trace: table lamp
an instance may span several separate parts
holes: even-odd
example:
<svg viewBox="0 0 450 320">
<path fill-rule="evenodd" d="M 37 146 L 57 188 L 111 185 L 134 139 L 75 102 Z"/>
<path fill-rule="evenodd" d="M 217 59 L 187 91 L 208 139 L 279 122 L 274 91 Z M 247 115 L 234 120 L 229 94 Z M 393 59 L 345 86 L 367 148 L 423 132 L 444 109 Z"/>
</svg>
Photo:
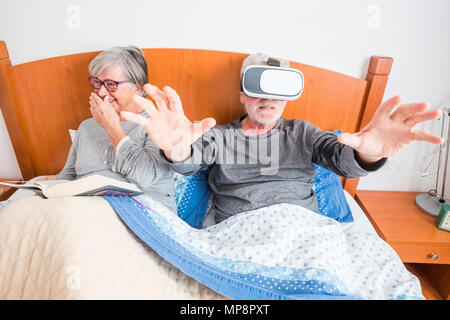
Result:
<svg viewBox="0 0 450 320">
<path fill-rule="evenodd" d="M 440 148 L 439 151 L 438 169 L 436 181 L 436 189 L 431 191 L 427 193 L 422 193 L 417 195 L 415 199 L 415 204 L 425 212 L 433 216 L 438 216 L 441 210 L 442 204 L 449 204 L 450 201 L 445 199 L 445 185 L 448 166 L 449 149 L 450 129 L 450 122 L 447 128 L 447 137 L 444 143 L 445 145 L 445 152 L 446 152 L 444 169 L 442 185 L 441 193 L 439 195 L 437 191 L 438 189 L 440 168 L 441 164 L 441 153 L 444 148 Z M 444 130 L 445 120 L 447 114 L 447 123 L 450 118 L 450 102 L 444 107 L 443 122 L 442 120 L 441 138 Z"/>
</svg>

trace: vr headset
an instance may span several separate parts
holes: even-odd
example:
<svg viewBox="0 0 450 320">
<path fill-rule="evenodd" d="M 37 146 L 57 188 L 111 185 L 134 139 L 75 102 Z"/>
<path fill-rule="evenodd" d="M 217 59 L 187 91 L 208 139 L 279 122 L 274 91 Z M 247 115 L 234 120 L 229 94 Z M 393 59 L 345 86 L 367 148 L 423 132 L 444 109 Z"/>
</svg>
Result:
<svg viewBox="0 0 450 320">
<path fill-rule="evenodd" d="M 304 78 L 302 73 L 298 70 L 290 68 L 284 68 L 280 67 L 280 62 L 270 57 L 266 65 L 251 65 L 246 68 L 243 73 L 241 83 L 241 91 L 249 97 L 282 100 L 295 100 L 301 95 L 304 85 Z"/>
</svg>

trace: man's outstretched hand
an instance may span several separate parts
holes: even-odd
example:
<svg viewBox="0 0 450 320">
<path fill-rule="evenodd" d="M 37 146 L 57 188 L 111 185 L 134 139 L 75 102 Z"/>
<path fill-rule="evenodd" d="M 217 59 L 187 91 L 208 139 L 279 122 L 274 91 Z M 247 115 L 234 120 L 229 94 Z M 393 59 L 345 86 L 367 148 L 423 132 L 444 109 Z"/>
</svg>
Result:
<svg viewBox="0 0 450 320">
<path fill-rule="evenodd" d="M 135 96 L 135 102 L 147 112 L 148 118 L 136 114 L 131 112 L 122 111 L 121 116 L 125 119 L 136 123 L 144 127 L 152 140 L 160 149 L 164 151 L 166 157 L 173 162 L 180 162 L 190 157 L 192 143 L 215 125 L 216 121 L 212 118 L 207 118 L 195 123 L 191 122 L 185 115 L 183 109 L 181 100 L 178 94 L 171 88 L 166 86 L 161 90 L 147 83 L 144 87 L 145 92 L 155 101 L 156 106 L 150 100 L 140 96 Z"/>
<path fill-rule="evenodd" d="M 439 110 L 427 111 L 430 107 L 430 103 L 413 103 L 400 105 L 393 113 L 392 110 L 401 103 L 401 98 L 397 95 L 387 100 L 378 108 L 373 117 L 367 126 L 359 132 L 353 134 L 347 133 L 342 133 L 338 138 L 338 142 L 348 145 L 356 150 L 361 158 L 368 162 L 374 162 L 382 158 L 391 156 L 397 153 L 413 141 L 424 141 L 436 144 L 440 144 L 446 141 L 425 131 L 413 131 L 412 128 L 417 124 L 422 122 L 439 118 L 443 113 Z"/>
</svg>

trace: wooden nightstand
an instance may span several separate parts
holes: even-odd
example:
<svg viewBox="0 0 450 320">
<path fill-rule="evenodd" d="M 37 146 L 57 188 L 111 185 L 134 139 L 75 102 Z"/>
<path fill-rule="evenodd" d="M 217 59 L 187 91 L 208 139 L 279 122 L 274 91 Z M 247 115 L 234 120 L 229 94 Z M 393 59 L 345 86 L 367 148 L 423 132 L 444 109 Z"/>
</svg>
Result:
<svg viewBox="0 0 450 320">
<path fill-rule="evenodd" d="M 3 186 L 0 185 L 0 201 L 4 201 L 8 199 L 8 198 L 18 189 L 14 188 Z M 13 180 L 15 179 L 0 179 L 0 181 L 8 181 Z"/>
<path fill-rule="evenodd" d="M 423 212 L 415 203 L 415 197 L 418 193 L 412 192 L 375 191 L 357 190 L 355 199 L 366 214 L 380 237 L 388 243 L 397 253 L 410 271 L 416 275 L 421 281 L 424 294 L 427 299 L 450 299 L 450 232 L 438 229 L 435 225 L 436 218 Z"/>
</svg>

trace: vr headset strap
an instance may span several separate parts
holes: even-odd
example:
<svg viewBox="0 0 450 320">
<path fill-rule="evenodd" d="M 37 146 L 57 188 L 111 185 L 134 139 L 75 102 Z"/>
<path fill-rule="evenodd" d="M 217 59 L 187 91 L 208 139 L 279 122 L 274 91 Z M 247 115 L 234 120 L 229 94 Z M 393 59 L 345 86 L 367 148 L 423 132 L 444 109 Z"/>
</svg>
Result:
<svg viewBox="0 0 450 320">
<path fill-rule="evenodd" d="M 269 58 L 267 61 L 267 65 L 276 67 L 280 67 L 280 61 L 276 60 L 272 58 Z"/>
</svg>

